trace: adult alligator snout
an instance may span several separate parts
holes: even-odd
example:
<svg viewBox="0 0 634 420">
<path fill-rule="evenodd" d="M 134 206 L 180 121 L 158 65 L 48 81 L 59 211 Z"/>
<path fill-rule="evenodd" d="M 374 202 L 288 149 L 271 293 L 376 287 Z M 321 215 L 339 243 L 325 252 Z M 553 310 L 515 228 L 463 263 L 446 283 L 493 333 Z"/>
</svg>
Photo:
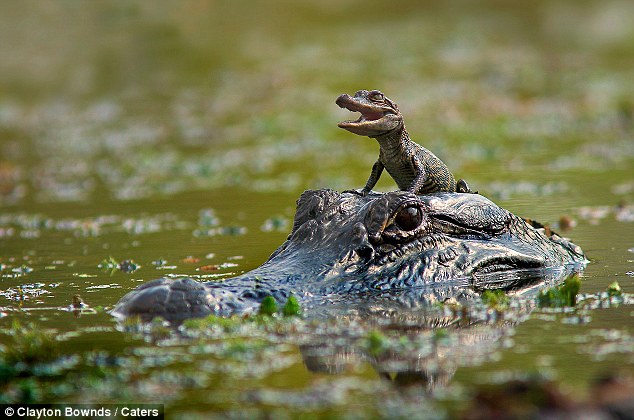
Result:
<svg viewBox="0 0 634 420">
<path fill-rule="evenodd" d="M 582 268 L 587 261 L 581 249 L 567 240 L 513 214 L 478 194 L 444 193 L 417 195 L 409 192 L 371 193 L 366 196 L 323 189 L 306 191 L 299 197 L 293 228 L 286 241 L 259 267 L 242 275 L 222 281 L 203 283 L 187 278 L 174 280 L 163 278 L 146 283 L 122 298 L 112 312 L 117 317 L 138 316 L 145 320 L 158 316 L 175 321 L 212 314 L 221 315 L 256 311 L 263 297 L 272 296 L 282 305 L 292 294 L 306 307 L 316 306 L 345 301 L 361 302 L 382 297 L 409 303 L 444 297 L 458 293 L 468 294 L 486 288 L 520 289 Z"/>
</svg>

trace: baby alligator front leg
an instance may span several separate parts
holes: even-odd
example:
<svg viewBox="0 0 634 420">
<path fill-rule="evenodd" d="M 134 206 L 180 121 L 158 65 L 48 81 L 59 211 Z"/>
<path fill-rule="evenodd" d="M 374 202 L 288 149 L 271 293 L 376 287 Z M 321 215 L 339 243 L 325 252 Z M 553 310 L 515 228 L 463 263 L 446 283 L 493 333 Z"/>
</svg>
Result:
<svg viewBox="0 0 634 420">
<path fill-rule="evenodd" d="M 367 195 L 374 187 L 378 181 L 384 169 L 384 165 L 378 159 L 374 164 L 369 178 L 368 179 L 364 188 L 362 189 L 361 194 L 363 196 Z"/>
</svg>

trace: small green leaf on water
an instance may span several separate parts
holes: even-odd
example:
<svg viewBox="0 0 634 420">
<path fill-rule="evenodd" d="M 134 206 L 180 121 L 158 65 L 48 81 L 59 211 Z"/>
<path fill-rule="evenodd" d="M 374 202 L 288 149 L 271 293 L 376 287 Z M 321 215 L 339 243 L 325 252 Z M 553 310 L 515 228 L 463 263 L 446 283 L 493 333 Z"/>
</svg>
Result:
<svg viewBox="0 0 634 420">
<path fill-rule="evenodd" d="M 272 296 L 267 296 L 262 300 L 261 305 L 259 310 L 259 314 L 263 315 L 272 316 L 277 312 L 277 304 L 275 300 Z"/>
<path fill-rule="evenodd" d="M 435 330 L 434 331 L 434 338 L 437 340 L 441 340 L 446 339 L 449 335 L 449 334 L 446 328 L 439 328 Z"/>
<path fill-rule="evenodd" d="M 370 355 L 375 356 L 375 357 L 379 355 L 387 348 L 388 344 L 387 338 L 379 331 L 375 330 L 368 334 L 366 341 L 367 349 Z"/>
<path fill-rule="evenodd" d="M 103 269 L 108 270 L 114 270 L 119 268 L 119 264 L 111 255 L 108 259 L 104 259 L 97 267 Z"/>
<path fill-rule="evenodd" d="M 615 281 L 609 285 L 607 289 L 607 292 L 609 296 L 620 296 L 622 295 L 622 291 L 620 286 L 618 282 L 616 281 Z"/>
<path fill-rule="evenodd" d="M 577 274 L 566 279 L 563 284 L 540 292 L 537 297 L 537 302 L 540 307 L 571 307 L 576 305 L 576 297 L 579 291 L 581 283 L 580 279 Z"/>
<path fill-rule="evenodd" d="M 298 316 L 302 315 L 301 314 L 301 309 L 299 303 L 296 298 L 292 295 L 290 295 L 287 301 L 282 310 L 282 314 L 287 317 Z"/>
<path fill-rule="evenodd" d="M 503 290 L 486 290 L 482 293 L 481 298 L 482 302 L 486 305 L 491 308 L 502 307 L 508 306 L 510 299 Z"/>
</svg>

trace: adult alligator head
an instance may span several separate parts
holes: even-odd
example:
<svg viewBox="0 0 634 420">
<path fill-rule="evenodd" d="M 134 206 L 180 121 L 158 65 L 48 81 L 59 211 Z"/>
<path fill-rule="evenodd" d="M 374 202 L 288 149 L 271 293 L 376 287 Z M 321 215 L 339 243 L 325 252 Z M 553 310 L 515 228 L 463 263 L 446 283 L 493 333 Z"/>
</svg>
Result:
<svg viewBox="0 0 634 420">
<path fill-rule="evenodd" d="M 293 228 L 287 239 L 260 267 L 234 278 L 204 283 L 185 278 L 175 280 L 163 278 L 146 283 L 123 297 L 113 310 L 115 317 L 138 316 L 146 320 L 159 316 L 171 321 L 214 314 L 225 315 L 256 311 L 264 297 L 272 296 L 282 305 L 292 293 L 306 308 L 342 302 L 396 301 L 410 305 L 451 296 L 476 296 L 480 289 L 499 288 L 518 291 L 543 282 L 545 278 L 559 278 L 587 262 L 581 249 L 567 240 L 548 232 L 537 224 L 525 221 L 478 194 L 440 193 L 419 196 L 408 192 L 372 193 L 364 197 L 353 193 L 340 193 L 330 190 L 305 191 L 298 200 Z"/>
</svg>

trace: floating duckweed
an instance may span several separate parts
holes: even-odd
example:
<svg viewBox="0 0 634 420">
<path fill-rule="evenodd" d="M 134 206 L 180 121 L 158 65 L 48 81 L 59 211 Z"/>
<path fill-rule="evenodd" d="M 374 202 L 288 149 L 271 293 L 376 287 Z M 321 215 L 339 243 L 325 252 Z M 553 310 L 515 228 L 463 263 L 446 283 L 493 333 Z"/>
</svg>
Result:
<svg viewBox="0 0 634 420">
<path fill-rule="evenodd" d="M 20 383 L 19 387 L 20 393 L 20 400 L 26 404 L 33 403 L 41 398 L 39 388 L 37 381 L 32 378 L 28 378 Z"/>
<path fill-rule="evenodd" d="M 122 261 L 119 265 L 119 268 L 122 272 L 127 273 L 131 273 L 139 269 L 140 265 L 136 263 L 133 260 L 129 259 L 131 260 L 126 260 Z"/>
<path fill-rule="evenodd" d="M 19 363 L 33 364 L 47 362 L 54 360 L 58 354 L 58 347 L 53 335 L 34 324 L 30 323 L 25 326 L 21 325 L 19 321 L 15 320 L 12 325 L 10 332 L 13 337 L 13 341 L 12 345 L 7 347 L 3 357 L 5 363 L 10 366 Z"/>
<path fill-rule="evenodd" d="M 21 275 L 28 274 L 32 272 L 33 270 L 34 269 L 30 267 L 25 265 L 20 265 L 22 266 L 14 268 L 13 267 L 12 272 Z"/>
<path fill-rule="evenodd" d="M 262 351 L 271 345 L 268 341 L 259 339 L 234 338 L 226 342 L 224 348 L 221 349 L 220 353 L 222 357 L 229 357 L 238 360 L 247 360 L 255 358 Z"/>
<path fill-rule="evenodd" d="M 576 305 L 576 299 L 581 283 L 580 279 L 577 274 L 566 279 L 562 285 L 554 287 L 544 291 L 540 291 L 537 297 L 537 302 L 540 307 L 571 307 Z"/>
<path fill-rule="evenodd" d="M 168 325 L 164 319 L 160 317 L 157 317 L 152 320 L 151 327 L 151 335 L 152 339 L 156 341 L 166 339 L 171 336 L 171 330 Z"/>
<path fill-rule="evenodd" d="M 213 227 L 220 225 L 220 219 L 216 215 L 214 209 L 206 208 L 199 211 L 198 226 Z"/>
<path fill-rule="evenodd" d="M 267 296 L 262 300 L 261 305 L 259 310 L 259 314 L 263 315 L 272 316 L 277 312 L 277 304 L 275 300 L 272 296 Z"/>
<path fill-rule="evenodd" d="M 370 332 L 367 336 L 366 341 L 367 350 L 369 354 L 375 357 L 379 355 L 387 349 L 388 343 L 387 337 L 379 331 L 375 330 Z"/>
<path fill-rule="evenodd" d="M 301 314 L 301 308 L 298 301 L 297 300 L 293 295 L 290 295 L 287 301 L 282 310 L 282 314 L 287 317 L 300 316 Z"/>
<path fill-rule="evenodd" d="M 157 259 L 159 260 L 152 261 L 152 264 L 157 267 L 161 267 L 166 265 L 167 263 L 167 261 L 162 258 Z"/>
<path fill-rule="evenodd" d="M 243 235 L 247 233 L 247 228 L 243 226 L 227 226 L 222 229 L 222 234 L 232 236 Z"/>
<path fill-rule="evenodd" d="M 216 326 L 220 327 L 226 332 L 231 332 L 236 330 L 243 321 L 239 318 L 234 316 L 232 317 L 222 317 L 214 315 L 210 315 L 204 318 L 189 319 L 184 321 L 182 325 L 185 329 L 204 330 Z"/>
<path fill-rule="evenodd" d="M 103 270 L 112 274 L 115 270 L 120 270 L 125 273 L 131 273 L 139 269 L 141 266 L 130 259 L 129 260 L 125 260 L 119 263 L 111 255 L 109 258 L 102 260 L 98 267 Z"/>
<path fill-rule="evenodd" d="M 98 264 L 98 268 L 104 269 L 107 270 L 114 270 L 119 268 L 119 265 L 117 261 L 111 256 L 109 258 L 102 260 L 100 264 Z"/>
<path fill-rule="evenodd" d="M 121 329 L 125 332 L 141 332 L 143 329 L 143 322 L 139 316 L 127 316 L 121 323 Z"/>
<path fill-rule="evenodd" d="M 491 308 L 499 308 L 508 306 L 510 299 L 503 290 L 486 290 L 481 294 L 481 299 L 484 304 Z"/>
<path fill-rule="evenodd" d="M 615 281 L 609 285 L 607 289 L 607 292 L 609 296 L 622 296 L 622 291 L 620 286 L 618 282 L 616 281 Z"/>
<path fill-rule="evenodd" d="M 438 328 L 434 330 L 434 332 L 433 336 L 436 341 L 439 341 L 444 340 L 449 338 L 449 333 L 446 328 Z"/>
<path fill-rule="evenodd" d="M 286 231 L 289 223 L 287 218 L 279 216 L 275 216 L 277 217 L 272 217 L 266 220 L 260 228 L 260 229 L 265 232 L 280 231 Z"/>
</svg>

